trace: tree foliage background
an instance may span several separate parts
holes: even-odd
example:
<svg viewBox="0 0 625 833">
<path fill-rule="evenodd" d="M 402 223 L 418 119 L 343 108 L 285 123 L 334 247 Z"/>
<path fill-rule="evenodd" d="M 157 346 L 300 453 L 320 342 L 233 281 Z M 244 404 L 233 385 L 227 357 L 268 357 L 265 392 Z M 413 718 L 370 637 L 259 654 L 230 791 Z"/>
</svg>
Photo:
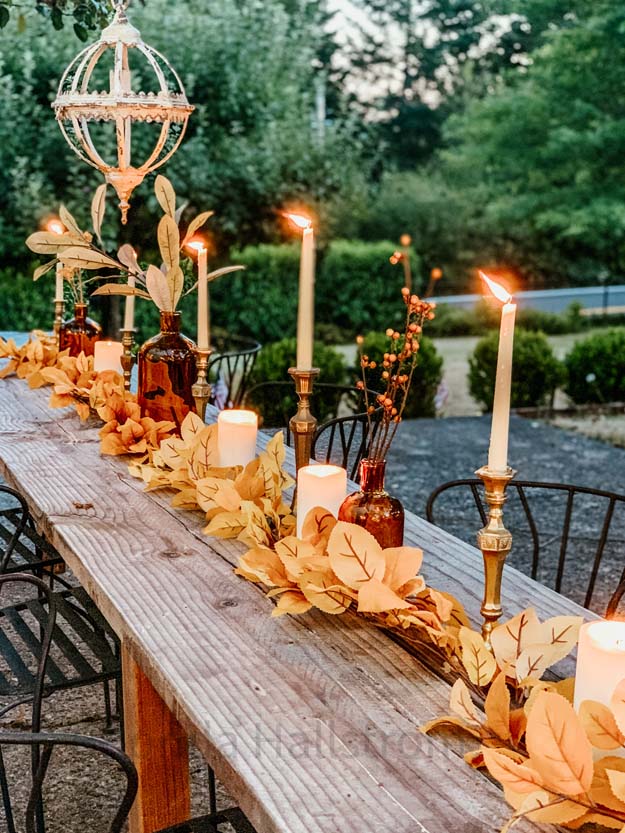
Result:
<svg viewBox="0 0 625 833">
<path fill-rule="evenodd" d="M 198 106 L 183 147 L 166 169 L 191 208 L 214 208 L 219 249 L 281 239 L 276 209 L 288 202 L 306 202 L 317 211 L 324 238 L 395 239 L 409 231 L 426 270 L 442 265 L 446 291 L 471 290 L 476 266 L 489 266 L 513 273 L 520 287 L 621 279 L 625 254 L 624 101 L 625 85 L 625 7 L 616 0 L 352 0 L 358 22 L 342 27 L 330 0 L 146 0 L 133 6 L 132 17 L 148 41 L 168 56 L 183 78 L 190 100 Z M 0 256 L 3 264 L 25 268 L 24 236 L 63 199 L 80 213 L 98 176 L 72 156 L 54 123 L 50 106 L 61 71 L 80 48 L 80 38 L 94 38 L 108 11 L 102 0 L 48 0 L 16 5 L 0 0 L 0 185 L 3 207 L 0 216 Z M 128 233 L 135 241 L 153 227 L 148 183 L 137 192 Z M 322 142 L 315 119 L 315 93 L 323 84 L 328 110 Z"/>
</svg>

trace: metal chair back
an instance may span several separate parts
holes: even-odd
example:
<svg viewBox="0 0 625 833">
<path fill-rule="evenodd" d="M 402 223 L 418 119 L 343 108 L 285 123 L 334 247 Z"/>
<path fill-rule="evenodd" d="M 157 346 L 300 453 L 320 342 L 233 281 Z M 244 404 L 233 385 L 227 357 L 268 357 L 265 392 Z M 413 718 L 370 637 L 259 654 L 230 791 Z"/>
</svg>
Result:
<svg viewBox="0 0 625 833">
<path fill-rule="evenodd" d="M 70 734 L 0 731 L 0 753 L 8 747 L 25 746 L 32 750 L 34 757 L 32 784 L 25 813 L 26 833 L 42 833 L 43 821 L 41 814 L 43 788 L 53 752 L 58 747 L 73 747 L 96 752 L 109 758 L 117 765 L 124 775 L 126 783 L 122 799 L 117 806 L 114 817 L 108 829 L 109 833 L 121 833 L 137 793 L 138 779 L 135 766 L 127 755 L 112 744 L 97 738 Z M 7 833 L 15 833 L 15 824 L 12 813 L 7 820 Z M 5 781 L 2 785 L 3 795 L 6 789 L 8 799 L 8 786 Z"/>
<path fill-rule="evenodd" d="M 243 400 L 258 354 L 261 348 L 261 344 L 254 340 L 235 336 L 214 336 L 212 340 L 214 351 L 208 365 L 208 378 L 212 385 L 211 398 L 211 404 L 215 405 L 220 408 L 238 408 Z"/>
<path fill-rule="evenodd" d="M 590 608 L 604 610 L 613 589 L 625 578 L 625 559 L 622 554 L 625 541 L 625 496 L 612 492 L 567 484 L 513 480 L 508 487 L 508 499 L 505 510 L 505 523 L 513 535 L 513 548 L 509 562 L 534 578 Z M 443 527 L 457 536 L 474 543 L 477 530 L 486 523 L 487 513 L 482 481 L 478 479 L 464 479 L 445 483 L 435 489 L 429 497 L 426 506 L 426 516 L 429 521 Z"/>
</svg>

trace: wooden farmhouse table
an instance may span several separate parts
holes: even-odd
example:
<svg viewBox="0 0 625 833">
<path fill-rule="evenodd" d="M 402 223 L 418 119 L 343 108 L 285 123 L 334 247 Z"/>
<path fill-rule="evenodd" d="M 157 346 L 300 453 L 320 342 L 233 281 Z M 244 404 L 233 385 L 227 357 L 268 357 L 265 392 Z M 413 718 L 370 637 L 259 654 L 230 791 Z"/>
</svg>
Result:
<svg viewBox="0 0 625 833">
<path fill-rule="evenodd" d="M 234 575 L 233 568 L 245 549 L 242 543 L 204 537 L 200 514 L 173 509 L 167 492 L 144 492 L 142 482 L 128 475 L 127 460 L 100 456 L 97 426 L 81 424 L 73 411 L 51 411 L 47 406 L 50 390 L 31 391 L 23 380 L 0 381 L 0 470 L 10 484 L 24 494 L 38 527 L 57 549 L 122 640 L 127 749 L 139 770 L 140 788 L 130 821 L 132 833 L 151 833 L 189 817 L 188 739 L 193 741 L 259 833 L 484 833 L 498 830 L 509 812 L 499 787 L 464 763 L 459 746 L 418 732 L 421 724 L 448 711 L 449 685 L 377 628 L 349 614 L 337 618 L 317 611 L 298 617 L 270 618 L 272 604 L 260 588 Z M 457 595 L 477 624 L 482 590 L 481 553 L 408 512 L 405 543 L 424 549 L 423 573 L 429 584 Z M 560 614 L 592 614 L 508 567 L 504 579 L 504 605 L 508 615 L 532 604 L 542 618 Z M 553 829 L 524 822 L 518 830 Z"/>
</svg>

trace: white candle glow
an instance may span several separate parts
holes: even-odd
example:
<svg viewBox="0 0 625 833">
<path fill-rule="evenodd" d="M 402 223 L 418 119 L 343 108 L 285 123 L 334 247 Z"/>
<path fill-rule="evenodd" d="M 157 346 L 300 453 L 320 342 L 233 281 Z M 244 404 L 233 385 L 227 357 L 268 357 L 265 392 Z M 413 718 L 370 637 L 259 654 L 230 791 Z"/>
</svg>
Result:
<svg viewBox="0 0 625 833">
<path fill-rule="evenodd" d="M 311 220 L 306 217 L 294 214 L 286 215 L 294 225 L 303 231 L 300 265 L 297 334 L 297 357 L 296 364 L 298 370 L 310 370 L 313 365 L 314 311 L 315 255 L 315 248 L 314 231 Z"/>
<path fill-rule="evenodd" d="M 198 264 L 197 309 L 197 345 L 199 350 L 205 351 L 210 349 L 210 315 L 209 302 L 207 249 L 203 241 L 199 240 L 193 240 L 188 243 L 188 247 L 193 249 L 197 252 Z"/>
<path fill-rule="evenodd" d="M 248 410 L 227 410 L 220 412 L 218 418 L 218 445 L 220 465 L 224 467 L 240 465 L 244 466 L 255 458 L 258 426 L 258 418 L 256 413 Z"/>
<path fill-rule="evenodd" d="M 488 460 L 488 468 L 494 472 L 504 473 L 508 466 L 508 448 L 513 348 L 516 304 L 511 303 L 511 295 L 502 287 L 480 272 L 481 276 L 495 297 L 503 303 L 501 321 L 491 432 Z"/>
<path fill-rule="evenodd" d="M 121 360 L 123 353 L 123 346 L 120 342 L 104 341 L 95 342 L 94 349 L 94 368 L 95 372 L 101 372 L 111 370 L 122 375 L 123 371 Z"/>
<path fill-rule="evenodd" d="M 303 525 L 307 514 L 316 506 L 320 506 L 327 510 L 336 517 L 347 493 L 347 473 L 345 469 L 334 465 L 314 464 L 300 468 L 297 478 L 297 536 L 301 537 Z"/>
<path fill-rule="evenodd" d="M 602 620 L 584 624 L 580 630 L 579 637 L 575 683 L 574 704 L 576 711 L 584 700 L 594 700 L 609 706 L 612 695 L 619 682 L 625 678 L 625 621 L 612 621 Z"/>
</svg>

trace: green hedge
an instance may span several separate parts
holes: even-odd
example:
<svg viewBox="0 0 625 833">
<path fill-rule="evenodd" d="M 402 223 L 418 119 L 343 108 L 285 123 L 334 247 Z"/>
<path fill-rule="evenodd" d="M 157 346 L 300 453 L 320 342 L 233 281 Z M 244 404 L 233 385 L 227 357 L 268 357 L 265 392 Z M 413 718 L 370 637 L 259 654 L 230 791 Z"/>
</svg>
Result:
<svg viewBox="0 0 625 833">
<path fill-rule="evenodd" d="M 318 254 L 316 282 L 316 306 L 317 338 L 348 340 L 358 332 L 400 324 L 403 311 L 398 299 L 404 276 L 402 266 L 392 266 L 388 259 L 396 248 L 392 242 L 369 243 L 346 241 L 336 241 Z M 270 245 L 251 246 L 230 255 L 230 262 L 246 265 L 246 272 L 225 277 L 214 285 L 211 292 L 213 316 L 216 323 L 233 333 L 251 336 L 265 343 L 295 335 L 298 297 L 299 259 L 299 244 L 278 246 Z M 413 253 L 412 266 L 416 286 L 419 281 L 419 265 L 417 257 Z"/>
<path fill-rule="evenodd" d="M 447 305 L 443 301 L 438 305 L 435 319 L 428 323 L 428 333 L 431 337 L 480 336 L 487 330 L 499 329 L 500 322 L 500 308 L 481 300 L 471 309 L 463 309 Z M 574 301 L 563 313 L 558 314 L 532 309 L 522 309 L 517 312 L 516 327 L 528 331 L 540 331 L 549 335 L 579 332 L 588 324 L 581 314 L 581 306 Z"/>
<path fill-rule="evenodd" d="M 565 388 L 566 393 L 576 404 L 620 402 L 625 401 L 625 329 L 614 329 L 594 334 L 576 343 L 564 360 L 569 377 Z"/>
<path fill-rule="evenodd" d="M 418 362 L 414 372 L 410 391 L 404 412 L 404 418 L 430 417 L 436 416 L 435 396 L 442 378 L 443 360 L 430 339 L 424 336 L 421 340 Z M 383 371 L 382 364 L 384 353 L 389 351 L 389 339 L 384 333 L 372 332 L 365 336 L 361 349 L 363 354 L 378 363 L 374 370 L 367 369 L 367 388 L 376 391 L 382 391 L 386 387 L 381 377 Z M 363 379 L 359 359 L 352 370 L 352 377 L 354 381 Z"/>
<path fill-rule="evenodd" d="M 555 389 L 564 382 L 564 371 L 562 363 L 556 358 L 546 336 L 540 332 L 532 332 L 516 329 L 514 340 L 511 403 L 513 408 L 535 407 L 546 403 Z M 479 341 L 469 359 L 469 368 L 468 379 L 470 392 L 475 401 L 487 411 L 492 411 L 493 403 L 499 340 L 499 333 L 494 331 Z"/>
</svg>

